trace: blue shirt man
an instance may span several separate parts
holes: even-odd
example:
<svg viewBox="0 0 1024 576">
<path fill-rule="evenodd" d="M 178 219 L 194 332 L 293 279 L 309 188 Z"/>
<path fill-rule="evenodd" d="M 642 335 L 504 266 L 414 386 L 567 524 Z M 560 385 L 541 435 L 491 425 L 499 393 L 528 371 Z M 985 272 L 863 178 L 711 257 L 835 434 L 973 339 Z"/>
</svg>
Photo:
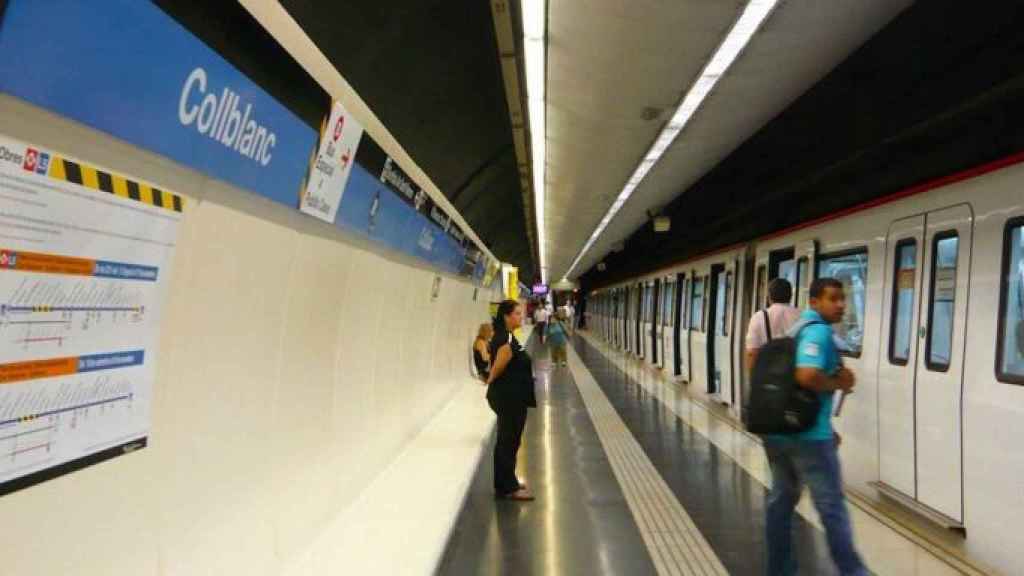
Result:
<svg viewBox="0 0 1024 576">
<path fill-rule="evenodd" d="M 764 446 L 772 472 L 772 483 L 766 507 L 767 574 L 774 576 L 791 576 L 797 574 L 796 557 L 792 548 L 792 517 L 804 486 L 809 488 L 812 499 L 824 526 L 832 559 L 843 576 L 866 576 L 868 572 L 854 546 L 851 526 L 843 491 L 836 442 L 831 422 L 832 396 L 837 389 L 849 393 L 855 384 L 853 373 L 841 367 L 831 325 L 842 320 L 845 309 L 845 295 L 842 283 L 833 278 L 819 278 L 813 282 L 809 290 L 810 309 L 803 312 L 794 330 L 810 321 L 816 323 L 802 327 L 796 338 L 796 380 L 799 385 L 818 394 L 821 404 L 815 423 L 805 431 L 790 435 L 773 435 L 764 437 Z"/>
<path fill-rule="evenodd" d="M 832 327 L 826 323 L 818 312 L 808 308 L 801 313 L 797 326 L 809 323 L 797 334 L 796 351 L 797 349 L 796 364 L 797 368 L 810 368 L 818 370 L 827 375 L 834 376 L 840 368 L 839 353 L 834 341 Z M 814 425 L 810 428 L 790 437 L 801 440 L 832 440 L 834 436 L 831 419 L 834 391 L 817 391 L 821 406 Z"/>
</svg>

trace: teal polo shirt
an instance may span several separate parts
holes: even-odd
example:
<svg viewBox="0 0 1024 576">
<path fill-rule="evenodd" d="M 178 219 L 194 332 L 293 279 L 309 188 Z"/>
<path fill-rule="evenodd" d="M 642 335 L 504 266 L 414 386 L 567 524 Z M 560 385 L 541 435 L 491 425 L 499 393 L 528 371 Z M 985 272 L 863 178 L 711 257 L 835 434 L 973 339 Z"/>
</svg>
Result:
<svg viewBox="0 0 1024 576">
<path fill-rule="evenodd" d="M 796 367 L 816 368 L 830 376 L 838 372 L 840 365 L 839 352 L 834 341 L 832 328 L 815 310 L 807 309 L 802 312 L 795 327 L 813 321 L 820 322 L 804 327 L 796 338 Z M 795 434 L 774 435 L 770 437 L 780 439 L 813 440 L 831 440 L 834 436 L 831 420 L 834 392 L 818 392 L 820 407 L 815 423 L 808 429 Z"/>
</svg>

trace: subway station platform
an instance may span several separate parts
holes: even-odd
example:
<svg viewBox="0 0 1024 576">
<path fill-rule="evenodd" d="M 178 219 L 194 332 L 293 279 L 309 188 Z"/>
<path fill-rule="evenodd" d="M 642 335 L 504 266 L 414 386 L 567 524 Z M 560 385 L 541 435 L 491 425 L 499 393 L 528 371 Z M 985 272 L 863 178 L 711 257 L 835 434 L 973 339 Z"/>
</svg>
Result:
<svg viewBox="0 0 1024 576">
<path fill-rule="evenodd" d="M 490 452 L 482 459 L 437 573 L 447 575 L 486 574 L 652 574 L 663 575 L 764 574 L 764 509 L 769 477 L 760 443 L 714 409 L 690 398 L 683 384 L 668 382 L 659 372 L 579 331 L 571 342 L 568 367 L 552 366 L 548 348 L 532 337 L 528 345 L 538 378 L 538 409 L 531 410 L 519 459 L 519 475 L 538 496 L 535 502 L 494 501 Z M 872 573 L 880 575 L 944 575 L 972 573 L 971 568 L 880 517 L 861 503 L 848 502 L 858 547 Z M 816 512 L 805 495 L 794 523 L 801 575 L 836 574 Z"/>
</svg>

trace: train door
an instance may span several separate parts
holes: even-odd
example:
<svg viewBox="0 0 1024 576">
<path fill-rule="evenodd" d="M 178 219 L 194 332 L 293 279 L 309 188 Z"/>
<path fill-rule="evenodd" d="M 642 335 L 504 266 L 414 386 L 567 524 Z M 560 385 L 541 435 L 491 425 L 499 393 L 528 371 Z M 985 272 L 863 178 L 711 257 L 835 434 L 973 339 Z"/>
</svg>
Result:
<svg viewBox="0 0 1024 576">
<path fill-rule="evenodd" d="M 624 288 L 624 296 L 625 300 L 624 305 L 625 314 L 624 327 L 624 333 L 625 351 L 632 353 L 635 349 L 633 343 L 633 334 L 634 336 L 633 323 L 634 311 L 636 299 L 634 286 Z"/>
<path fill-rule="evenodd" d="M 652 302 L 652 298 L 653 288 L 651 283 L 644 283 L 643 288 L 643 297 L 642 312 L 639 337 L 641 342 L 642 357 L 646 362 L 651 362 L 651 338 L 650 336 L 652 324 L 651 320 Z"/>
<path fill-rule="evenodd" d="M 730 306 L 732 302 L 733 263 L 713 265 L 709 279 L 710 283 L 709 292 L 708 313 L 709 323 L 707 333 L 707 347 L 708 393 L 715 395 L 724 403 L 732 403 L 731 369 L 730 322 L 732 317 Z"/>
<path fill-rule="evenodd" d="M 689 300 L 688 295 L 689 280 L 684 273 L 679 273 L 676 280 L 677 292 L 675 297 L 674 340 L 675 361 L 673 375 L 685 380 L 689 379 L 688 371 L 689 357 L 688 326 L 687 312 Z"/>
<path fill-rule="evenodd" d="M 649 331 L 645 336 L 649 343 L 647 357 L 651 364 L 656 366 L 659 365 L 660 347 L 659 329 L 660 325 L 659 321 L 661 310 L 660 302 L 661 294 L 661 281 L 657 278 L 651 285 L 649 312 Z"/>
<path fill-rule="evenodd" d="M 608 292 L 604 294 L 602 304 L 602 330 L 605 341 L 610 343 L 612 340 L 613 305 L 614 297 L 612 292 Z"/>
<path fill-rule="evenodd" d="M 626 289 L 625 295 L 626 299 L 626 324 L 625 328 L 626 346 L 626 352 L 631 353 L 635 351 L 636 347 L 633 343 L 634 330 L 633 327 L 634 322 L 633 317 L 636 316 L 637 295 L 635 287 L 631 286 Z"/>
<path fill-rule="evenodd" d="M 693 355 L 692 350 L 695 333 L 700 330 L 700 317 L 702 313 L 703 299 L 702 300 L 703 282 L 692 270 L 686 281 L 687 286 L 682 304 L 686 317 L 682 329 L 682 340 L 680 347 L 682 358 L 681 362 L 682 368 L 680 375 L 684 381 L 688 383 L 692 381 L 693 371 Z"/>
<path fill-rule="evenodd" d="M 660 334 L 661 334 L 659 345 L 660 346 L 659 367 L 664 370 L 665 368 L 674 369 L 675 362 L 674 357 L 674 344 L 672 319 L 674 314 L 674 294 L 676 283 L 667 277 L 663 282 L 661 302 Z"/>
<path fill-rule="evenodd" d="M 643 282 L 637 285 L 635 301 L 636 309 L 636 313 L 633 318 L 633 353 L 643 359 L 643 339 L 641 336 L 641 327 L 643 324 L 643 312 L 644 290 Z"/>
<path fill-rule="evenodd" d="M 616 290 L 611 292 L 610 299 L 610 320 L 608 328 L 609 330 L 609 338 L 612 344 L 617 348 L 619 344 L 619 330 L 617 329 L 619 325 L 619 300 L 618 291 Z"/>
<path fill-rule="evenodd" d="M 637 327 L 635 336 L 637 344 L 637 356 L 641 358 L 645 358 L 646 348 L 645 328 L 649 289 L 645 282 L 638 285 L 639 297 L 637 323 Z"/>
<path fill-rule="evenodd" d="M 627 352 L 631 350 L 630 341 L 630 332 L 629 327 L 631 315 L 632 299 L 630 298 L 631 292 L 628 287 L 624 287 L 620 291 L 622 317 L 621 318 L 622 349 Z"/>
<path fill-rule="evenodd" d="M 879 457 L 881 482 L 957 523 L 962 523 L 962 397 L 965 336 L 973 219 L 969 206 L 961 205 L 893 222 L 889 230 L 884 287 L 883 348 L 879 362 Z"/>
<path fill-rule="evenodd" d="M 621 350 L 625 348 L 624 335 L 624 331 L 625 303 L 622 288 L 616 290 L 615 297 L 615 309 L 614 336 L 616 347 Z"/>
</svg>

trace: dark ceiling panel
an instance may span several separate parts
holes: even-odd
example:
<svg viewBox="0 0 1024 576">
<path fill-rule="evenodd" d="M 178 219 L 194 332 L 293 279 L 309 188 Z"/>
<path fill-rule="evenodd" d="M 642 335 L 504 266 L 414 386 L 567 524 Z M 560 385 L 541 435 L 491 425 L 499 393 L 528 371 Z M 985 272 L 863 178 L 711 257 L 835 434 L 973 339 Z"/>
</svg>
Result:
<svg viewBox="0 0 1024 576">
<path fill-rule="evenodd" d="M 984 10 L 958 1 L 917 2 L 787 109 L 671 203 L 666 209 L 672 220 L 671 233 L 655 234 L 648 226 L 634 233 L 625 243 L 625 250 L 605 257 L 606 271 L 589 270 L 582 279 L 589 289 L 646 273 L 724 246 L 745 241 L 940 177 L 1024 150 L 1024 35 L 1020 35 L 1024 16 L 1017 3 L 988 3 Z"/>
<path fill-rule="evenodd" d="M 526 232 L 526 223 L 489 2 L 453 2 L 449 0 L 353 0 L 342 3 L 320 0 L 282 0 L 284 6 L 405 149 L 450 200 L 498 258 L 518 265 L 524 282 L 532 279 L 534 267 Z"/>
</svg>

